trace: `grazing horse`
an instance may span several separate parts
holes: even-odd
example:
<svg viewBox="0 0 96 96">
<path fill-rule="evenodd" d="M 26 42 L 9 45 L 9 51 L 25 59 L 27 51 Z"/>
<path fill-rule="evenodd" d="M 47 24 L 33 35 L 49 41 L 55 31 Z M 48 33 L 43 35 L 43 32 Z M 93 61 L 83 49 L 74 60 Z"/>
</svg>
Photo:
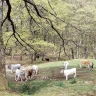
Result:
<svg viewBox="0 0 96 96">
<path fill-rule="evenodd" d="M 79 63 L 81 69 L 82 67 L 82 65 L 86 65 L 89 69 L 91 71 L 92 70 L 94 65 L 92 61 L 88 60 L 80 60 L 80 65 Z"/>
<path fill-rule="evenodd" d="M 37 74 L 38 74 L 39 70 L 38 66 L 37 65 L 33 65 L 32 68 L 34 73 Z"/>
<path fill-rule="evenodd" d="M 68 80 L 68 76 L 74 74 L 74 79 L 76 76 L 76 68 L 72 68 L 70 69 L 63 70 L 65 69 L 63 69 L 59 72 L 65 75 L 63 76 L 66 76 L 66 80 Z"/>
<path fill-rule="evenodd" d="M 15 72 L 15 80 L 18 81 L 19 81 L 20 78 L 22 82 L 21 75 L 21 71 L 18 67 Z"/>
<path fill-rule="evenodd" d="M 9 66 L 8 64 L 8 69 L 12 70 L 11 71 L 11 73 L 15 72 L 13 71 L 19 68 L 20 70 L 21 64 L 10 64 Z"/>
<path fill-rule="evenodd" d="M 17 70 L 16 68 L 15 75 L 15 80 L 18 81 L 25 81 L 26 80 L 24 70 L 22 70 L 18 68 Z"/>
<path fill-rule="evenodd" d="M 29 79 L 33 78 L 32 77 L 33 70 L 31 66 L 28 66 L 25 70 L 25 75 L 26 81 Z"/>
<path fill-rule="evenodd" d="M 63 64 L 65 69 L 67 69 L 67 68 L 69 64 L 68 60 L 67 62 L 66 60 Z"/>
</svg>

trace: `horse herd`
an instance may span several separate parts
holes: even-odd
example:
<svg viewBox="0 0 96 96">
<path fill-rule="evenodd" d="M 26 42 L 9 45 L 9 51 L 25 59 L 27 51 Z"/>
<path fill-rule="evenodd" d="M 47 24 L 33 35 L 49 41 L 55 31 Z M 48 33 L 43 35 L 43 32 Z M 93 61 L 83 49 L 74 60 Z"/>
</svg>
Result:
<svg viewBox="0 0 96 96">
<path fill-rule="evenodd" d="M 64 64 L 64 68 L 59 72 L 65 75 L 63 76 L 66 76 L 66 80 L 68 80 L 68 76 L 72 74 L 74 74 L 74 79 L 76 76 L 76 68 L 67 69 L 69 64 L 69 62 L 68 61 L 64 62 L 63 66 Z M 84 65 L 91 71 L 93 70 L 93 66 L 94 66 L 93 62 L 89 60 L 80 60 L 80 61 L 79 65 L 81 69 L 83 64 Z"/>
<path fill-rule="evenodd" d="M 6 67 L 11 70 L 11 72 L 12 74 L 15 70 L 15 80 L 18 81 L 26 81 L 32 78 L 32 74 L 38 74 L 39 73 L 39 69 L 37 65 L 34 65 L 26 67 L 22 69 L 21 68 L 21 64 L 11 64 Z M 68 69 L 69 63 L 70 62 L 66 61 L 63 63 L 64 68 L 62 69 L 61 69 L 60 73 L 65 74 L 63 75 L 67 78 L 65 79 L 68 80 L 68 76 L 74 74 L 74 79 L 76 76 L 76 68 L 74 68 Z M 79 65 L 81 69 L 82 67 L 82 65 L 86 65 L 91 72 L 93 69 L 94 64 L 93 63 L 92 61 L 88 60 L 84 59 L 86 60 L 80 60 L 80 64 Z"/>
<path fill-rule="evenodd" d="M 24 80 L 28 81 L 27 80 L 32 78 L 32 74 L 35 73 L 33 74 L 38 74 L 39 73 L 39 69 L 37 65 L 30 66 L 26 67 L 21 66 L 21 64 L 11 64 L 6 67 L 11 70 L 11 73 L 14 73 L 15 71 L 15 80 L 18 81 L 26 81 Z M 21 67 L 22 67 L 22 68 L 21 69 Z"/>
</svg>

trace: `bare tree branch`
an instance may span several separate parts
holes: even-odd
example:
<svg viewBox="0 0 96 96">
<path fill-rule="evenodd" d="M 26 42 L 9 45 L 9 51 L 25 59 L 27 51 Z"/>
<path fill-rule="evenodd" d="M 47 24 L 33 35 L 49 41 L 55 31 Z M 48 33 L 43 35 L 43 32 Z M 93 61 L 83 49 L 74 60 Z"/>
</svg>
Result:
<svg viewBox="0 0 96 96">
<path fill-rule="evenodd" d="M 52 9 L 56 16 L 57 16 L 56 12 L 54 10 L 51 5 L 49 0 L 47 0 L 50 7 Z"/>
<path fill-rule="evenodd" d="M 22 42 L 23 42 L 35 51 L 37 51 L 31 46 L 29 45 L 31 44 L 26 43 L 20 36 L 17 32 L 16 33 L 15 27 L 10 15 L 11 14 L 11 10 L 12 8 L 9 0 L 6 0 L 6 3 L 8 6 L 7 18 L 10 22 L 13 30 L 13 35 L 18 42 L 27 49 L 26 46 L 23 45 L 19 40 L 16 35 L 17 34 Z"/>
<path fill-rule="evenodd" d="M 76 46 L 80 46 L 76 44 L 75 41 L 71 40 L 64 39 L 61 35 L 58 29 L 57 30 L 53 24 L 52 20 L 49 18 L 41 15 L 39 10 L 37 6 L 33 0 L 23 0 L 25 4 L 25 6 L 29 15 L 34 22 L 39 26 L 39 25 L 36 21 L 32 16 L 30 13 L 30 9 L 28 7 L 27 3 L 33 6 L 33 7 L 35 11 L 37 16 L 43 19 L 45 19 L 50 26 L 58 35 L 62 41 L 62 43 L 64 50 L 65 54 L 68 56 L 66 52 L 65 51 L 65 40 L 68 41 L 73 42 Z M 27 47 L 23 45 L 19 40 L 19 39 L 25 44 L 31 48 L 35 51 L 36 51 L 33 46 L 27 43 L 23 40 L 19 34 L 19 33 L 16 32 L 13 21 L 12 20 L 10 15 L 11 11 L 11 7 L 10 2 L 9 0 L 6 0 L 6 2 L 8 6 L 8 10 L 7 15 L 2 24 L 3 26 L 3 24 L 6 20 L 7 18 L 10 22 L 13 30 L 13 34 L 16 39 L 20 44 L 26 48 Z M 53 16 L 57 19 L 67 24 L 76 29 L 80 31 L 82 31 L 82 30 L 77 28 L 71 24 L 67 22 L 64 20 L 63 20 L 57 16 L 56 12 L 55 12 L 50 4 L 49 0 L 47 0 L 50 7 L 54 12 L 55 14 L 52 13 L 43 7 L 41 6 L 42 9 Z M 18 39 L 17 37 L 18 35 Z"/>
<path fill-rule="evenodd" d="M 13 35 L 12 33 L 9 38 L 8 38 L 6 43 L 5 46 L 4 50 L 6 51 L 6 47 L 7 47 L 9 41 Z"/>
<path fill-rule="evenodd" d="M 33 15 L 31 15 L 26 2 L 25 1 L 25 6 L 29 15 L 34 22 L 39 26 L 39 25 L 36 21 L 32 16 Z"/>
</svg>

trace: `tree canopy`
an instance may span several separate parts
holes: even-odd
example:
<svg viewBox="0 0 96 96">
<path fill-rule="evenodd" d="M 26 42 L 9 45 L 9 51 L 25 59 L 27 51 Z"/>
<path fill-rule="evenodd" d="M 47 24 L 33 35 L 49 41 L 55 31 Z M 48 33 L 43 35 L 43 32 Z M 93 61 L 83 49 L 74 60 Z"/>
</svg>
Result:
<svg viewBox="0 0 96 96">
<path fill-rule="evenodd" d="M 63 51 L 63 56 L 69 58 L 67 59 L 80 58 L 96 58 L 95 50 L 96 48 L 95 41 L 96 43 L 95 37 L 96 33 L 95 32 L 96 8 L 95 3 L 96 5 L 96 0 L 89 0 L 91 1 L 85 0 L 38 0 L 14 0 L 16 1 L 10 0 L 5 0 L 4 3 L 4 13 L 2 25 L 3 25 L 3 35 L 5 47 L 5 49 L 9 52 L 8 50 L 14 50 L 16 49 L 15 45 L 16 46 L 20 47 L 20 49 L 29 51 L 33 53 L 43 52 L 47 52 L 47 55 L 54 52 L 57 54 L 57 58 Z M 18 52 L 20 52 L 19 49 Z"/>
</svg>

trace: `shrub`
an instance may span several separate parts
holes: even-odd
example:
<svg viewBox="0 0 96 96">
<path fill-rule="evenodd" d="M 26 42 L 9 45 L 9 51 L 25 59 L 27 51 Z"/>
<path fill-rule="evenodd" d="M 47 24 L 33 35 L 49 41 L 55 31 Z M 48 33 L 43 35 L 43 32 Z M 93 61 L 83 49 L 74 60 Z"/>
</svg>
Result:
<svg viewBox="0 0 96 96">
<path fill-rule="evenodd" d="M 75 81 L 77 80 L 73 79 L 70 81 L 70 84 L 73 84 L 77 82 Z"/>
<path fill-rule="evenodd" d="M 16 90 L 16 84 L 11 82 L 8 82 L 8 85 L 11 90 L 14 91 Z"/>
<path fill-rule="evenodd" d="M 50 82 L 48 81 L 30 81 L 22 85 L 20 89 L 21 89 L 21 93 L 28 94 L 28 95 L 33 94 L 37 92 L 42 88 L 47 87 Z"/>
<path fill-rule="evenodd" d="M 31 94 L 29 85 L 27 84 L 23 84 L 21 87 L 21 91 L 22 93 Z"/>
<path fill-rule="evenodd" d="M 64 83 L 60 81 L 56 81 L 58 82 L 55 82 L 54 86 L 55 84 L 55 86 L 64 87 Z"/>
</svg>

